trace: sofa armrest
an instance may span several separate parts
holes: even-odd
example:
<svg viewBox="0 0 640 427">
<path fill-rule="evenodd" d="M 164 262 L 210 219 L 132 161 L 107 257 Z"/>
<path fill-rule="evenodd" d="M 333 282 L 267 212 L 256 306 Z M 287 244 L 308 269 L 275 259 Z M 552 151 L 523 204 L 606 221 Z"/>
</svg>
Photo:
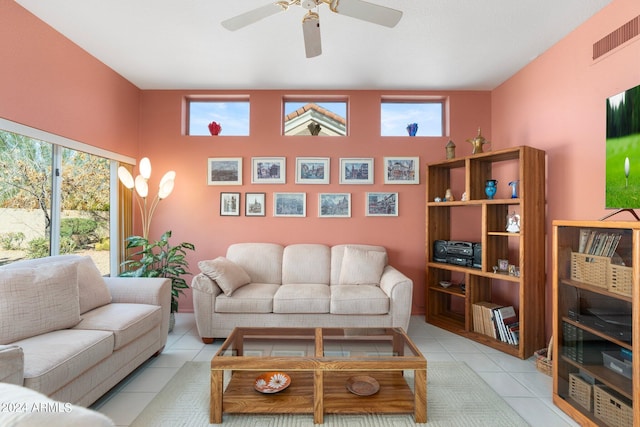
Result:
<svg viewBox="0 0 640 427">
<path fill-rule="evenodd" d="M 140 278 L 118 277 L 105 277 L 105 281 L 111 294 L 113 303 L 130 303 L 145 304 L 161 306 L 162 314 L 161 335 L 165 341 L 168 335 L 170 312 L 171 314 L 171 280 L 167 278 Z"/>
<path fill-rule="evenodd" d="M 24 356 L 22 348 L 16 345 L 0 345 L 0 382 L 5 383 L 10 383 L 18 385 L 23 385 L 24 377 Z"/>
<path fill-rule="evenodd" d="M 390 302 L 390 313 L 394 317 L 393 324 L 401 326 L 406 331 L 408 327 L 410 319 L 412 307 L 413 285 L 412 280 L 395 268 L 388 264 L 383 271 L 380 281 L 380 288 L 389 296 Z"/>
</svg>

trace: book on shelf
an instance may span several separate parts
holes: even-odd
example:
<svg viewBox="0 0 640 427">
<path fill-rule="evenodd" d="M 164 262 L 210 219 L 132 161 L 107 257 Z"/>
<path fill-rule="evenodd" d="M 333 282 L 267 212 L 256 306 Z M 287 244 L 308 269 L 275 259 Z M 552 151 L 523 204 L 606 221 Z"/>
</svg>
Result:
<svg viewBox="0 0 640 427">
<path fill-rule="evenodd" d="M 613 257 L 616 251 L 622 235 L 618 233 L 599 232 L 595 230 L 581 229 L 579 237 L 578 252 L 598 256 Z"/>
<path fill-rule="evenodd" d="M 473 304 L 474 331 L 490 336 L 490 337 L 498 339 L 497 325 L 494 318 L 494 309 L 497 308 L 502 307 L 501 305 L 485 301 L 481 301 Z"/>
<path fill-rule="evenodd" d="M 504 342 L 511 344 L 515 344 L 511 333 L 509 329 L 511 326 L 518 322 L 518 317 L 513 306 L 503 306 L 505 307 L 494 308 L 494 316 L 497 326 L 499 333 L 499 339 Z"/>
</svg>

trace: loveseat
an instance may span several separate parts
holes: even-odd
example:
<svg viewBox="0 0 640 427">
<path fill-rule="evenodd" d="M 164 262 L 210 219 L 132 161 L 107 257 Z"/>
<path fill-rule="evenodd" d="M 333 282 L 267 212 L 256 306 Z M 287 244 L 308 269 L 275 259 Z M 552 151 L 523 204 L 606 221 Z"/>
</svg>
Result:
<svg viewBox="0 0 640 427">
<path fill-rule="evenodd" d="M 192 279 L 192 291 L 197 329 L 203 341 L 209 344 L 213 339 L 226 337 L 236 326 L 285 327 L 400 327 L 407 330 L 411 312 L 413 284 L 409 278 L 388 263 L 386 249 L 381 246 L 355 244 L 351 245 L 295 244 L 284 246 L 272 243 L 237 243 L 229 246 L 225 256 L 197 262 L 201 272 Z"/>
<path fill-rule="evenodd" d="M 103 277 L 89 256 L 62 255 L 17 262 L 0 267 L 0 381 L 25 386 L 61 402 L 83 406 L 90 405 L 150 357 L 161 352 L 167 340 L 170 309 L 170 280 L 162 278 L 137 278 Z"/>
</svg>

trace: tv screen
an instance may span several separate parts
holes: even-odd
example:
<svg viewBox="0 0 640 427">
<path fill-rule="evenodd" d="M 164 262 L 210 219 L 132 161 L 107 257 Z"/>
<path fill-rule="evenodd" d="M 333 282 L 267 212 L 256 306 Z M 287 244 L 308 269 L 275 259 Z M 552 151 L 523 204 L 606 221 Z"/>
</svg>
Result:
<svg viewBox="0 0 640 427">
<path fill-rule="evenodd" d="M 606 208 L 629 209 L 640 208 L 640 85 L 607 98 L 606 103 Z"/>
</svg>

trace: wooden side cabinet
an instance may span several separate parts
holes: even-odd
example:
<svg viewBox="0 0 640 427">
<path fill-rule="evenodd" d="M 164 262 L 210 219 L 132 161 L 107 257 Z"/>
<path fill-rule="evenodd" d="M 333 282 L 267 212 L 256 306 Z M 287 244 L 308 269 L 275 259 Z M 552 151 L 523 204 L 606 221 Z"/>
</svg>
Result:
<svg viewBox="0 0 640 427">
<path fill-rule="evenodd" d="M 527 358 L 541 348 L 546 347 L 544 326 L 545 284 L 545 152 L 528 146 L 519 146 L 445 161 L 427 165 L 426 176 L 426 278 L 425 297 L 427 322 L 520 358 Z M 509 342 L 491 335 L 476 311 L 484 303 L 513 307 L 517 317 L 517 342 Z M 467 255 L 455 257 L 456 246 L 452 246 L 453 254 L 442 249 L 443 242 L 473 242 L 474 258 L 469 264 Z M 491 200 L 485 191 L 487 180 L 498 180 L 497 191 Z M 507 231 L 508 217 L 511 213 L 520 217 L 519 229 Z M 444 198 L 446 189 L 450 189 L 456 200 L 436 201 Z M 449 282 L 454 285 L 444 288 L 440 282 Z M 507 263 L 509 268 L 497 269 Z"/>
<path fill-rule="evenodd" d="M 629 426 L 640 425 L 640 408 L 632 401 L 640 392 L 640 348 L 639 339 L 640 312 L 638 305 L 640 294 L 640 222 L 592 221 L 553 221 L 553 327 L 554 331 L 553 368 L 553 402 L 583 426 Z"/>
</svg>

